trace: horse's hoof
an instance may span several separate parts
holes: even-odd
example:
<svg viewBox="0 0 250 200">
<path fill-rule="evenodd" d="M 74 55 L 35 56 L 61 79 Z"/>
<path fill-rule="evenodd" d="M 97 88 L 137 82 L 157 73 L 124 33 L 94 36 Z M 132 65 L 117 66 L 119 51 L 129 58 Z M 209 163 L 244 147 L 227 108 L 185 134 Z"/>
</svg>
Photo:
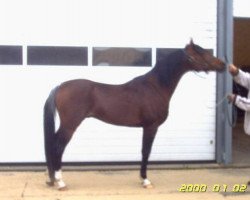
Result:
<svg viewBox="0 0 250 200">
<path fill-rule="evenodd" d="M 46 185 L 50 187 L 53 187 L 54 185 L 54 181 L 46 181 Z"/>
<path fill-rule="evenodd" d="M 154 187 L 151 182 L 147 179 L 144 179 L 142 183 L 143 188 L 147 189 L 151 189 L 154 188 Z"/>
<path fill-rule="evenodd" d="M 60 191 L 66 191 L 67 189 L 67 187 L 63 180 L 58 180 L 56 181 L 57 187 L 57 189 Z"/>
<path fill-rule="evenodd" d="M 151 184 L 147 184 L 149 185 L 143 185 L 143 188 L 146 189 L 151 189 L 155 187 Z"/>
<path fill-rule="evenodd" d="M 68 187 L 66 186 L 62 187 L 60 187 L 59 186 L 58 191 L 67 191 L 68 189 Z"/>
</svg>

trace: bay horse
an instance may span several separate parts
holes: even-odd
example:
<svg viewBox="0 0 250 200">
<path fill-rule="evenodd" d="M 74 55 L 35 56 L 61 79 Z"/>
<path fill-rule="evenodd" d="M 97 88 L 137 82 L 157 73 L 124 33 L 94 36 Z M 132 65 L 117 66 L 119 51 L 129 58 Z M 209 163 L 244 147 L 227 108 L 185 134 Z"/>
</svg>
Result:
<svg viewBox="0 0 250 200">
<path fill-rule="evenodd" d="M 59 190 L 65 189 L 66 185 L 62 179 L 61 168 L 62 156 L 66 146 L 69 142 L 77 128 L 84 119 L 88 117 L 92 117 L 111 124 L 132 127 L 143 127 L 142 150 L 142 159 L 140 171 L 140 175 L 142 179 L 142 185 L 147 188 L 152 186 L 151 182 L 147 179 L 147 166 L 152 144 L 156 135 L 158 127 L 168 118 L 169 104 L 170 100 L 181 77 L 188 71 L 221 71 L 225 69 L 225 63 L 214 56 L 209 52 L 191 41 L 186 45 L 184 49 L 177 50 L 161 59 L 158 60 L 152 70 L 143 75 L 137 77 L 126 83 L 118 85 L 112 85 L 95 82 L 83 79 L 71 80 L 63 83 L 52 90 L 46 101 L 44 108 L 45 153 L 49 177 L 48 185 L 53 186 L 56 182 Z M 60 123 L 58 130 L 55 130 L 55 112 L 58 112 Z"/>
</svg>

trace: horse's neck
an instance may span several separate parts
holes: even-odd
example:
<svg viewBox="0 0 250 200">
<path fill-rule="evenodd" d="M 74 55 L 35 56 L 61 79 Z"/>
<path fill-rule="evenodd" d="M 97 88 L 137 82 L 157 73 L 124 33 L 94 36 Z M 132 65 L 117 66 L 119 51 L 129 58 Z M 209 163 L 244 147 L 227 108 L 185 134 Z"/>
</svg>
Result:
<svg viewBox="0 0 250 200">
<path fill-rule="evenodd" d="M 159 84 L 158 84 L 160 89 L 161 89 L 166 97 L 170 99 L 172 96 L 179 82 L 182 77 L 187 71 L 184 67 L 180 66 L 175 66 L 177 67 L 173 69 L 175 70 L 170 70 L 158 69 L 156 68 L 152 70 L 152 75 L 157 77 Z M 163 66 L 167 68 L 169 66 Z"/>
<path fill-rule="evenodd" d="M 174 73 L 172 77 L 171 78 L 171 83 L 173 83 L 169 85 L 164 89 L 170 94 L 168 95 L 172 96 L 178 84 L 183 76 L 186 72 L 187 71 L 182 71 L 182 72 L 175 74 Z"/>
</svg>

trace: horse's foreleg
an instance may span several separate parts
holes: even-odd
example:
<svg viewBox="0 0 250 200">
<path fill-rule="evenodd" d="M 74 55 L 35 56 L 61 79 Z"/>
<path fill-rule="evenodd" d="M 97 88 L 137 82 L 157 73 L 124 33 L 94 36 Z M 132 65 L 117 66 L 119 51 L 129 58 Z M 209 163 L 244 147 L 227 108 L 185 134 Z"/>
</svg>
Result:
<svg viewBox="0 0 250 200">
<path fill-rule="evenodd" d="M 59 128 L 59 129 L 55 136 L 54 150 L 53 154 L 54 152 L 53 159 L 54 157 L 53 164 L 53 165 L 55 173 L 55 181 L 57 184 L 59 190 L 63 190 L 66 188 L 66 184 L 64 182 L 62 178 L 61 165 L 62 167 L 62 159 L 63 153 L 72 136 L 74 131 L 72 130 L 68 130 L 61 128 Z"/>
<path fill-rule="evenodd" d="M 152 187 L 152 183 L 147 179 L 147 167 L 148 161 L 150 154 L 153 142 L 157 131 L 158 127 L 145 127 L 147 128 L 143 128 L 143 133 L 142 150 L 142 160 L 140 173 L 142 180 L 143 178 L 142 186 L 145 188 L 150 188 Z"/>
</svg>

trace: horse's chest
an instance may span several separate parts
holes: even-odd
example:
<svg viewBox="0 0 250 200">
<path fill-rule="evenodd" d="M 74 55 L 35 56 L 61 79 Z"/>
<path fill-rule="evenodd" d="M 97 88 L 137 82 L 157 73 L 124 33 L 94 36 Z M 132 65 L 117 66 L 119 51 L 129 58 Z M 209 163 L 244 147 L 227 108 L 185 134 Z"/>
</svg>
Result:
<svg viewBox="0 0 250 200">
<path fill-rule="evenodd" d="M 167 102 L 163 102 L 155 101 L 153 102 L 152 102 L 146 106 L 145 106 L 146 108 L 144 117 L 148 122 L 161 125 L 167 118 L 168 116 L 168 104 Z"/>
</svg>

